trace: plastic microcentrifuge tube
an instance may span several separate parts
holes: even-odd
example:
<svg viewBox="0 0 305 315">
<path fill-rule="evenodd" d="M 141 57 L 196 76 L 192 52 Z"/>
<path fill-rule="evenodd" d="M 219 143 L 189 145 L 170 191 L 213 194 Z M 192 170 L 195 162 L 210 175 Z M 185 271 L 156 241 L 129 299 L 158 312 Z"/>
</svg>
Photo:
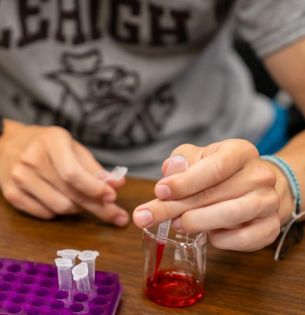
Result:
<svg viewBox="0 0 305 315">
<path fill-rule="evenodd" d="M 73 265 L 74 267 L 75 263 L 76 258 L 80 253 L 80 251 L 79 250 L 71 249 L 62 249 L 57 251 L 57 255 L 63 258 L 71 259 Z"/>
<path fill-rule="evenodd" d="M 97 175 L 98 178 L 102 179 L 106 182 L 110 181 L 111 180 L 118 181 L 124 177 L 127 173 L 128 172 L 128 168 L 124 166 L 117 166 L 110 172 L 108 172 L 105 176 L 104 172 L 99 172 Z"/>
<path fill-rule="evenodd" d="M 74 282 L 75 280 L 76 286 L 78 291 L 87 292 L 91 291 L 92 286 L 91 288 L 90 281 L 88 271 L 88 266 L 86 263 L 82 262 L 74 267 L 73 266 L 72 273 Z"/>
<path fill-rule="evenodd" d="M 95 282 L 95 261 L 97 256 L 99 256 L 99 251 L 85 250 L 78 255 L 79 260 L 80 260 L 88 265 L 88 269 L 90 282 L 92 288 Z"/>
<path fill-rule="evenodd" d="M 59 289 L 62 290 L 68 290 L 72 289 L 72 279 L 71 270 L 73 266 L 71 259 L 63 258 L 57 258 L 56 257 L 55 262 L 57 268 L 58 276 L 58 281 Z"/>
</svg>

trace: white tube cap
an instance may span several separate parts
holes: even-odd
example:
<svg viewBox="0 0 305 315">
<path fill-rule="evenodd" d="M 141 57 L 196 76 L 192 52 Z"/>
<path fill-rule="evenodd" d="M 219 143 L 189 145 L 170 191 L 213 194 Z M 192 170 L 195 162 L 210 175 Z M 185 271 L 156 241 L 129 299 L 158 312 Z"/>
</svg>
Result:
<svg viewBox="0 0 305 315">
<path fill-rule="evenodd" d="M 97 251 L 88 250 L 84 250 L 83 252 L 82 250 L 78 256 L 79 259 L 84 262 L 94 261 L 95 260 L 98 255 L 99 257 L 99 252 Z"/>
<path fill-rule="evenodd" d="M 62 249 L 64 250 L 59 250 L 57 251 L 57 255 L 64 258 L 75 259 L 80 252 L 79 250 L 71 249 Z"/>
<path fill-rule="evenodd" d="M 117 181 L 124 177 L 127 173 L 128 172 L 128 168 L 124 166 L 116 166 L 111 172 L 106 180 L 108 181 L 111 180 Z"/>
<path fill-rule="evenodd" d="M 111 181 L 118 181 L 123 178 L 127 174 L 128 170 L 128 168 L 124 166 L 115 166 L 110 173 L 104 170 L 97 173 L 96 176 L 106 182 Z"/>
<path fill-rule="evenodd" d="M 78 281 L 87 277 L 88 277 L 88 265 L 86 263 L 82 262 L 81 263 L 75 266 L 72 270 L 73 279 L 74 281 Z"/>
<path fill-rule="evenodd" d="M 61 269 L 64 268 L 72 268 L 73 264 L 71 259 L 65 258 L 56 258 L 55 261 L 55 265 L 56 263 L 57 268 Z"/>
</svg>

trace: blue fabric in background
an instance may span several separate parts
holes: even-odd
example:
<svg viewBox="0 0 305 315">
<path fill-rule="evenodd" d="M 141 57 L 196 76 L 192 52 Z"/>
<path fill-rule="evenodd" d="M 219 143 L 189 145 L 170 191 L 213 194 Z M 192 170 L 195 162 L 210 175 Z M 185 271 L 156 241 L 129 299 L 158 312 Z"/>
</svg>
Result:
<svg viewBox="0 0 305 315">
<path fill-rule="evenodd" d="M 260 155 L 266 155 L 273 154 L 282 148 L 288 141 L 288 117 L 289 113 L 288 108 L 285 108 L 276 102 L 272 100 L 272 106 L 275 112 L 275 117 L 272 125 L 269 129 L 261 139 L 256 145 Z"/>
</svg>

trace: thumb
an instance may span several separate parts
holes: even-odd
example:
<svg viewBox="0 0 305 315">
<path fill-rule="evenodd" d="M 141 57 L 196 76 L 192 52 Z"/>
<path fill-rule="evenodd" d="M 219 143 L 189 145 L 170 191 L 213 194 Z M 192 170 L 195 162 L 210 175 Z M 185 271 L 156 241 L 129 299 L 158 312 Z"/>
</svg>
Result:
<svg viewBox="0 0 305 315">
<path fill-rule="evenodd" d="M 100 174 L 107 173 L 107 172 L 98 162 L 90 151 L 85 147 L 81 144 L 77 142 L 74 142 L 74 149 L 77 155 L 77 157 L 81 165 L 90 173 L 98 178 L 101 178 Z M 106 184 L 105 185 L 105 192 L 104 197 L 106 197 L 108 201 L 109 200 L 115 200 L 116 198 L 116 193 L 114 189 L 110 185 Z"/>
<path fill-rule="evenodd" d="M 173 155 L 164 162 L 163 167 L 163 172 L 164 176 L 168 176 L 179 173 L 184 172 L 188 167 L 188 162 L 186 158 L 184 156 L 180 155 Z M 166 186 L 162 185 L 156 185 L 154 191 L 155 191 L 155 195 L 160 197 L 166 195 L 167 193 L 168 188 Z"/>
<path fill-rule="evenodd" d="M 190 166 L 198 162 L 202 158 L 205 148 L 189 144 L 184 144 L 179 146 L 173 150 L 170 157 L 166 160 L 164 162 L 162 166 L 162 172 L 164 176 L 167 176 L 184 171 Z"/>
<path fill-rule="evenodd" d="M 173 155 L 164 162 L 162 171 L 164 175 L 164 176 L 168 176 L 185 171 L 188 167 L 188 160 L 182 155 Z"/>
</svg>

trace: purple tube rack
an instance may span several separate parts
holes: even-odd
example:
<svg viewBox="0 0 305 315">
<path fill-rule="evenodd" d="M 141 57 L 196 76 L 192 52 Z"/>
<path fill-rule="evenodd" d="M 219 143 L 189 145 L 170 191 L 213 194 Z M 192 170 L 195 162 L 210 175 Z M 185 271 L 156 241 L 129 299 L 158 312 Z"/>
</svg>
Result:
<svg viewBox="0 0 305 315">
<path fill-rule="evenodd" d="M 54 265 L 0 258 L 0 314 L 33 315 L 115 315 L 116 311 L 121 295 L 122 289 L 119 280 L 118 274 L 96 271 L 95 287 L 92 291 L 87 293 L 74 290 L 69 291 L 63 291 L 58 289 L 57 269 Z"/>
</svg>

